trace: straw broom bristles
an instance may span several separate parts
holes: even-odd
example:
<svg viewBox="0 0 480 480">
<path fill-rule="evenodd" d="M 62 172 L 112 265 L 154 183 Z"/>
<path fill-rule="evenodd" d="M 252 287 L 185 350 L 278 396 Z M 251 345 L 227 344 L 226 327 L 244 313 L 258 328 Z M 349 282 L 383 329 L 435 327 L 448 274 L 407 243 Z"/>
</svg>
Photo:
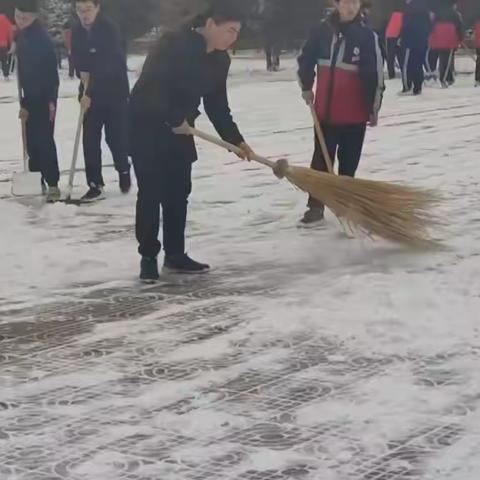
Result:
<svg viewBox="0 0 480 480">
<path fill-rule="evenodd" d="M 431 231 L 438 224 L 431 212 L 432 208 L 440 202 L 441 198 L 435 191 L 411 187 L 393 183 L 350 178 L 316 171 L 310 168 L 290 166 L 287 161 L 279 160 L 273 170 L 279 178 L 285 177 L 288 181 L 301 190 L 310 195 L 330 209 L 339 219 L 346 222 L 352 229 L 373 237 L 380 237 L 398 243 L 420 246 L 428 246 L 437 243 L 431 236 Z"/>
<path fill-rule="evenodd" d="M 405 186 L 399 184 L 354 178 L 316 171 L 309 168 L 292 166 L 284 159 L 275 162 L 256 155 L 250 159 L 270 167 L 278 178 L 285 178 L 296 187 L 312 196 L 326 206 L 340 219 L 348 224 L 352 229 L 373 237 L 380 237 L 394 242 L 412 246 L 433 246 L 438 243 L 430 235 L 430 230 L 438 224 L 430 210 L 442 200 L 435 191 Z M 192 134 L 209 142 L 234 152 L 243 153 L 238 147 L 223 141 L 213 136 L 192 128 Z"/>
</svg>

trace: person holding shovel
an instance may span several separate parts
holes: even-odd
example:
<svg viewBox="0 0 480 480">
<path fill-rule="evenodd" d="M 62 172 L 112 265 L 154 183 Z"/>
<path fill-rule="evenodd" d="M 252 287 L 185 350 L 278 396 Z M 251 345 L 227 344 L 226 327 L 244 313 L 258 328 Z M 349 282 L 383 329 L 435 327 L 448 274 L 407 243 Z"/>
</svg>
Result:
<svg viewBox="0 0 480 480">
<path fill-rule="evenodd" d="M 83 144 L 85 159 L 87 182 L 89 189 L 81 200 L 85 202 L 92 202 L 103 198 L 102 153 L 101 147 L 102 131 L 105 127 L 106 141 L 112 153 L 114 164 L 119 176 L 120 192 L 127 194 L 131 188 L 130 166 L 128 159 L 128 109 L 129 85 L 125 53 L 118 29 L 111 21 L 101 14 L 100 0 L 76 0 L 76 9 L 80 22 L 72 27 L 72 56 L 75 70 L 81 78 L 80 92 L 82 107 L 86 111 L 83 127 Z M 88 84 L 86 91 L 84 84 Z"/>
<path fill-rule="evenodd" d="M 159 279 L 157 257 L 161 250 L 161 244 L 158 239 L 161 205 L 163 214 L 163 244 L 165 252 L 164 270 L 179 273 L 202 273 L 209 270 L 209 266 L 196 261 L 189 257 L 185 250 L 185 234 L 188 198 L 192 187 L 191 175 L 193 162 L 198 158 L 190 128 L 199 114 L 198 108 L 202 99 L 205 111 L 222 139 L 240 147 L 239 156 L 246 158 L 253 153 L 244 140 L 232 118 L 227 97 L 227 80 L 230 64 L 230 58 L 227 51 L 236 41 L 240 33 L 243 17 L 238 0 L 215 1 L 210 8 L 187 26 L 173 32 L 167 33 L 157 42 L 147 59 L 140 77 L 132 92 L 131 99 L 132 157 L 139 188 L 138 194 L 136 220 L 136 234 L 139 245 L 139 252 L 142 257 L 140 279 L 146 282 L 153 282 Z"/>
<path fill-rule="evenodd" d="M 383 59 L 377 35 L 363 23 L 361 15 L 361 0 L 334 0 L 335 11 L 317 27 L 313 29 L 298 60 L 298 74 L 303 98 L 307 104 L 314 107 L 324 134 L 329 155 L 333 161 L 337 154 L 339 162 L 339 174 L 354 177 L 360 161 L 367 125 L 376 126 L 383 96 L 384 84 Z M 324 217 L 324 206 L 311 196 L 308 203 L 308 209 L 300 223 L 307 225 L 321 222 Z M 327 163 L 322 151 L 318 135 L 315 135 L 315 149 L 311 168 L 320 171 L 327 171 Z M 312 91 L 316 78 L 316 94 Z"/>
<path fill-rule="evenodd" d="M 54 130 L 59 83 L 56 55 L 52 41 L 38 19 L 39 7 L 37 0 L 17 0 L 15 11 L 15 21 L 18 28 L 18 33 L 16 37 L 16 54 L 18 61 L 18 78 L 21 97 L 20 119 L 24 122 L 26 131 L 26 144 L 29 157 L 29 169 L 33 172 L 41 172 L 43 180 L 48 184 L 47 202 L 53 202 L 60 199 L 60 192 L 58 188 L 59 174 L 57 151 L 54 136 Z"/>
</svg>

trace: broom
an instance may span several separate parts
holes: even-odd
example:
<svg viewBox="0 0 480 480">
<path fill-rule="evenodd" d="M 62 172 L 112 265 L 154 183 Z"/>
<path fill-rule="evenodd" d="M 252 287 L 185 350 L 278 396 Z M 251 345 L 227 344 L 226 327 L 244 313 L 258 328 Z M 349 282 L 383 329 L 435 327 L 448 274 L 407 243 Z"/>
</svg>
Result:
<svg viewBox="0 0 480 480">
<path fill-rule="evenodd" d="M 313 197 L 325 205 L 338 217 L 344 220 L 354 229 L 375 237 L 381 237 L 390 241 L 411 246 L 432 246 L 436 243 L 429 235 L 429 229 L 436 224 L 430 212 L 431 208 L 440 201 L 440 197 L 434 191 L 405 186 L 397 184 L 357 179 L 316 171 L 310 168 L 291 166 L 285 158 L 275 162 L 255 154 L 249 159 L 269 167 L 279 179 L 285 178 L 296 187 Z M 243 153 L 241 148 L 191 127 L 192 135 L 230 151 L 239 154 Z M 319 139 L 322 144 L 323 135 Z"/>
</svg>

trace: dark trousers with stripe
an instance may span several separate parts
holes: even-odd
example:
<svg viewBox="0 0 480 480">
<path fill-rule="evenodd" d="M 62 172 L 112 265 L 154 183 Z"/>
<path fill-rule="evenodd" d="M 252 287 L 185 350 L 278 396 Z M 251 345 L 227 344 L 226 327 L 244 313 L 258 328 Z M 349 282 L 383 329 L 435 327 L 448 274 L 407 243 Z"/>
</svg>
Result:
<svg viewBox="0 0 480 480">
<path fill-rule="evenodd" d="M 29 157 L 29 170 L 33 172 L 41 172 L 42 176 L 49 186 L 57 186 L 59 181 L 59 172 L 57 152 L 54 136 L 54 122 L 50 121 L 50 117 L 49 104 L 48 100 L 30 100 L 26 98 L 23 104 L 29 115 L 26 124 L 26 133 L 27 149 Z"/>
<path fill-rule="evenodd" d="M 455 65 L 455 50 L 440 50 L 439 53 L 439 67 L 440 81 L 447 83 L 453 83 L 455 79 L 454 77 Z"/>
<path fill-rule="evenodd" d="M 8 50 L 5 48 L 0 47 L 0 59 L 1 67 L 3 74 L 4 78 L 8 78 L 10 73 L 10 55 L 8 54 Z"/>
<path fill-rule="evenodd" d="M 405 57 L 403 67 L 403 72 L 402 77 L 404 90 L 409 91 L 412 87 L 417 91 L 421 91 L 424 80 L 424 64 L 426 53 L 426 49 L 417 48 L 413 49 L 409 48 L 405 50 Z"/>
<path fill-rule="evenodd" d="M 396 76 L 396 63 L 398 60 L 398 65 L 401 67 L 403 63 L 403 56 L 402 51 L 403 51 L 401 47 L 398 43 L 398 38 L 387 38 L 387 63 L 389 78 L 393 80 Z"/>
<path fill-rule="evenodd" d="M 480 82 L 480 48 L 478 49 L 477 50 L 477 54 L 476 71 L 476 81 L 479 82 Z"/>
<path fill-rule="evenodd" d="M 429 75 L 435 77 L 436 77 L 437 67 L 438 69 L 439 54 L 440 54 L 438 50 L 434 50 L 430 49 L 427 51 L 426 62 L 426 69 Z"/>
<path fill-rule="evenodd" d="M 127 99 L 119 99 L 117 102 L 104 104 L 93 102 L 84 119 L 83 143 L 85 160 L 87 183 L 90 186 L 104 186 L 104 182 L 102 174 L 102 150 L 101 148 L 103 127 L 105 129 L 105 136 L 106 142 L 111 151 L 115 168 L 119 173 L 129 171 L 130 167 L 128 159 L 128 143 L 129 139 L 128 116 L 128 103 Z"/>
<path fill-rule="evenodd" d="M 354 177 L 359 165 L 366 133 L 366 123 L 346 125 L 332 125 L 323 123 L 322 127 L 328 151 L 333 163 L 338 156 L 339 167 L 338 170 L 339 175 Z M 327 172 L 328 168 L 319 141 L 315 133 L 315 148 L 311 168 L 318 171 Z M 317 200 L 310 196 L 308 204 L 309 208 L 321 208 L 324 206 Z"/>
</svg>

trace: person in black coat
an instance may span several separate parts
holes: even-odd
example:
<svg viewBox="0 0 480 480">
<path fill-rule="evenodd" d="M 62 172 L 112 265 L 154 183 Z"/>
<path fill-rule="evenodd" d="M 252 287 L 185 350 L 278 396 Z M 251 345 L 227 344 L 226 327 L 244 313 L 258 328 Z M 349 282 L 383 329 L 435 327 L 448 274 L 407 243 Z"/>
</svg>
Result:
<svg viewBox="0 0 480 480">
<path fill-rule="evenodd" d="M 102 131 L 105 127 L 106 141 L 111 151 L 116 169 L 119 175 L 120 190 L 127 194 L 131 188 L 130 169 L 128 158 L 128 109 L 129 87 L 126 58 L 118 28 L 100 12 L 100 0 L 76 0 L 77 15 L 81 21 L 72 27 L 72 56 L 75 68 L 81 79 L 80 93 L 82 105 L 87 111 L 84 122 L 83 142 L 86 168 L 86 175 L 89 189 L 82 199 L 86 201 L 92 201 L 102 198 L 104 183 L 102 172 L 102 153 L 101 149 Z"/>
<path fill-rule="evenodd" d="M 30 172 L 41 172 L 43 179 L 48 185 L 48 201 L 54 201 L 60 199 L 60 193 L 58 188 L 59 174 L 57 151 L 54 136 L 54 131 L 59 83 L 56 55 L 52 41 L 38 19 L 39 6 L 36 0 L 17 0 L 15 14 L 15 20 L 19 31 L 16 38 L 16 53 L 18 60 L 18 78 L 21 95 L 20 119 L 26 122 L 26 137 Z"/>
<path fill-rule="evenodd" d="M 428 47 L 428 40 L 431 32 L 432 24 L 430 13 L 427 4 L 426 0 L 406 0 L 402 31 L 400 36 L 401 46 L 404 51 L 404 59 L 402 76 L 403 84 L 403 89 L 402 93 L 407 93 L 411 91 L 413 86 L 413 94 L 418 95 L 422 93 L 422 88 L 424 80 L 424 64 Z"/>
<path fill-rule="evenodd" d="M 208 270 L 210 266 L 192 260 L 185 251 L 185 233 L 188 198 L 192 189 L 191 179 L 192 163 L 198 158 L 190 128 L 200 114 L 198 109 L 202 99 L 205 111 L 219 134 L 224 140 L 240 147 L 244 152 L 245 159 L 252 153 L 232 118 L 227 97 L 227 80 L 230 64 L 230 58 L 226 50 L 232 46 L 240 33 L 242 16 L 235 0 L 223 0 L 201 15 L 189 26 L 164 35 L 149 54 L 140 77 L 132 92 L 131 99 L 132 157 L 139 188 L 137 205 L 136 234 L 142 259 L 140 276 L 143 281 L 155 281 L 159 278 L 157 258 L 162 246 L 158 239 L 161 205 L 163 214 L 163 241 L 165 253 L 164 268 L 169 271 L 184 273 L 200 273 Z"/>
</svg>

